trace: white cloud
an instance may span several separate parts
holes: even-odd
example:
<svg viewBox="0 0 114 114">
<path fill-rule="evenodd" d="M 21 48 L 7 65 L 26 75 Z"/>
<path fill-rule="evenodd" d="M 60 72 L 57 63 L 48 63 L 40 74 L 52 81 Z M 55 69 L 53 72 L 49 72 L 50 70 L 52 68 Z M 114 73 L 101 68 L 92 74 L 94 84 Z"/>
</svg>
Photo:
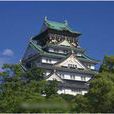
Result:
<svg viewBox="0 0 114 114">
<path fill-rule="evenodd" d="M 2 54 L 2 55 L 10 57 L 14 55 L 14 52 L 10 49 L 5 49 Z"/>
<path fill-rule="evenodd" d="M 9 64 L 13 62 L 14 54 L 14 52 L 10 49 L 6 48 L 8 49 L 4 49 L 1 53 L 0 51 L 0 68 L 1 68 L 3 64 Z"/>
</svg>

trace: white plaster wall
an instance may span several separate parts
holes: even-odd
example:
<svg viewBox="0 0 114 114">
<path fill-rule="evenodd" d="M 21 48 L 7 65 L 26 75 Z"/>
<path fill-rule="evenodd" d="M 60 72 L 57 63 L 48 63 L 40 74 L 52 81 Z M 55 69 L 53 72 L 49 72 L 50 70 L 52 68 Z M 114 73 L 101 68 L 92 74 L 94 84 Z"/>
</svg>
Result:
<svg viewBox="0 0 114 114">
<path fill-rule="evenodd" d="M 52 48 L 49 48 L 48 50 L 49 52 L 53 52 L 64 54 L 66 53 L 62 50 L 58 50 L 57 52 Z"/>
<path fill-rule="evenodd" d="M 71 93 L 71 90 L 70 89 L 66 89 L 64 90 L 65 94 L 67 94 Z"/>
<path fill-rule="evenodd" d="M 71 79 L 69 74 L 64 74 L 64 79 Z"/>
<path fill-rule="evenodd" d="M 83 95 L 88 92 L 83 90 L 82 92 L 82 96 Z"/>
<path fill-rule="evenodd" d="M 64 53 L 64 51 L 63 50 L 59 50 L 58 54 L 59 53 L 65 54 Z"/>
<path fill-rule="evenodd" d="M 64 90 L 58 90 L 57 93 L 60 94 L 64 94 Z"/>
<path fill-rule="evenodd" d="M 86 76 L 86 81 L 89 81 L 91 78 L 92 77 Z"/>
<path fill-rule="evenodd" d="M 77 56 L 81 56 L 81 53 L 77 53 Z"/>
<path fill-rule="evenodd" d="M 42 63 L 46 63 L 46 59 L 44 58 L 42 58 L 41 61 Z"/>
<path fill-rule="evenodd" d="M 50 48 L 49 49 L 48 51 L 50 52 L 54 52 L 54 49 Z"/>
<path fill-rule="evenodd" d="M 93 71 L 95 68 L 95 66 L 91 65 L 92 66 L 90 67 Z"/>
<path fill-rule="evenodd" d="M 95 66 L 91 64 L 86 64 L 89 69 L 95 70 Z"/>
<path fill-rule="evenodd" d="M 50 60 L 47 58 L 42 58 L 41 62 L 42 60 L 42 64 L 43 63 L 55 64 L 57 61 L 58 63 L 58 61 L 54 59 L 50 59 Z M 48 61 L 47 62 L 47 60 L 48 60 Z"/>
<path fill-rule="evenodd" d="M 58 62 L 57 60 L 51 60 L 51 63 L 54 64 Z"/>
<path fill-rule="evenodd" d="M 46 72 L 45 74 L 46 76 L 50 74 L 50 72 Z"/>
<path fill-rule="evenodd" d="M 60 76 L 61 76 L 61 78 L 63 78 L 63 79 L 69 79 L 69 80 L 77 80 L 77 81 L 87 81 L 91 79 L 91 76 L 89 76 L 87 75 L 87 76 L 84 76 L 79 74 L 70 74 L 70 73 L 59 73 Z M 75 76 L 75 78 L 71 78 L 71 75 L 74 75 Z M 85 77 L 85 80 L 82 80 L 82 78 L 81 77 Z M 65 75 L 63 76 L 63 75 Z M 64 77 L 64 78 L 63 77 Z"/>
<path fill-rule="evenodd" d="M 75 79 L 76 80 L 80 80 L 81 82 L 81 76 L 77 76 L 76 74 Z"/>
<path fill-rule="evenodd" d="M 58 90 L 58 92 L 56 93 L 61 94 L 67 94 L 74 95 L 81 94 L 83 95 L 88 92 L 86 90 L 78 91 L 73 91 L 70 89 L 61 89 L 63 90 Z"/>
</svg>

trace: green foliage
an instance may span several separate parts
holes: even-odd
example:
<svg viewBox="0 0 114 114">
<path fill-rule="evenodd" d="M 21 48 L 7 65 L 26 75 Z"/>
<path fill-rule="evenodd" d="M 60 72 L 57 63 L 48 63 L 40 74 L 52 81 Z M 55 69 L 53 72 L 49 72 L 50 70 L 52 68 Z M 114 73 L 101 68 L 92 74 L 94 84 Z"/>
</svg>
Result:
<svg viewBox="0 0 114 114">
<path fill-rule="evenodd" d="M 114 58 L 112 55 L 111 57 L 105 56 L 103 63 L 100 68 L 100 73 L 98 73 L 90 83 L 90 87 L 88 93 L 84 95 L 76 95 L 78 96 L 66 95 L 63 94 L 59 95 L 57 93 L 58 87 L 58 83 L 56 80 L 52 81 L 45 81 L 43 75 L 44 70 L 36 68 L 29 69 L 27 72 L 24 72 L 19 64 L 11 65 L 13 64 L 7 64 L 3 65 L 4 72 L 0 73 L 0 75 L 3 79 L 3 83 L 0 84 L 0 112 L 17 113 L 17 112 L 34 113 L 55 113 L 59 112 L 62 113 L 66 112 L 81 113 L 91 113 L 89 112 L 96 113 L 94 112 L 101 113 L 113 113 L 114 111 Z"/>
<path fill-rule="evenodd" d="M 7 113 L 16 112 L 37 112 L 41 113 L 50 112 L 66 112 L 66 110 L 68 110 L 65 100 L 58 96 L 57 93 L 57 81 L 53 80 L 55 81 L 48 82 L 44 80 L 43 79 L 43 71 L 42 69 L 34 68 L 31 69 L 26 72 L 23 72 L 20 65 L 16 64 L 17 65 L 4 64 L 6 65 L 3 65 L 4 72 L 0 75 L 3 78 L 4 82 L 0 84 L 0 112 L 9 112 Z M 46 95 L 46 97 L 44 96 L 42 96 L 42 94 Z M 8 71 L 10 72 L 7 72 Z"/>
<path fill-rule="evenodd" d="M 99 71 L 101 72 L 104 71 L 109 72 L 113 72 L 114 74 L 114 56 L 105 56 L 103 62 L 103 64 L 101 66 Z"/>
<path fill-rule="evenodd" d="M 71 110 L 71 112 L 76 112 L 81 113 L 79 112 L 84 113 L 88 113 L 89 112 L 88 108 L 89 110 L 89 104 L 88 100 L 85 96 L 81 95 L 77 95 L 73 100 Z"/>
<path fill-rule="evenodd" d="M 53 95 L 56 95 L 58 90 L 58 82 L 55 80 L 51 81 L 49 81 L 45 84 L 44 91 L 44 95 L 45 93 L 47 98 L 48 98 Z"/>
<path fill-rule="evenodd" d="M 114 74 L 109 73 L 105 72 L 104 72 L 102 73 L 101 73 L 98 75 L 96 77 L 90 84 L 90 89 L 87 95 L 88 98 L 90 102 L 92 112 L 113 112 L 114 107 L 113 102 L 114 104 L 114 80 L 112 80 L 112 78 L 114 79 Z"/>
<path fill-rule="evenodd" d="M 36 67 L 34 67 L 30 69 L 25 73 L 25 78 L 29 81 L 34 80 L 39 81 L 44 79 L 43 74 L 44 70 Z"/>
<path fill-rule="evenodd" d="M 60 94 L 60 95 L 62 98 L 70 103 L 72 102 L 72 101 L 75 97 L 75 96 L 67 94 Z"/>
<path fill-rule="evenodd" d="M 105 56 L 103 63 L 100 68 L 100 73 L 93 78 L 95 79 L 90 82 L 90 86 L 89 90 L 87 94 L 83 96 L 81 95 L 77 95 L 73 102 L 73 108 L 72 106 L 71 111 L 76 112 L 88 112 L 86 113 L 90 112 L 105 113 L 110 113 L 114 112 L 114 68 L 113 70 L 114 66 L 114 56 L 109 57 Z"/>
<path fill-rule="evenodd" d="M 48 113 L 57 112 L 55 113 L 69 112 L 69 107 L 67 102 L 62 98 L 58 95 L 52 95 L 47 99 L 46 99 L 48 103 L 49 108 L 48 111 L 49 109 Z"/>
<path fill-rule="evenodd" d="M 67 106 L 65 101 L 61 98 L 58 96 L 54 97 L 56 96 L 52 96 L 48 99 L 45 99 L 45 97 L 39 96 L 33 97 L 35 96 L 31 97 L 31 99 L 27 99 L 27 101 L 23 103 L 22 102 L 21 109 L 22 110 L 24 111 L 22 112 L 35 112 L 46 113 L 61 112 L 66 112 L 68 108 L 67 107 L 69 106 Z"/>
<path fill-rule="evenodd" d="M 13 72 L 13 75 L 18 76 L 22 76 L 20 75 L 24 72 L 22 72 L 22 68 L 21 68 L 20 64 L 5 64 L 1 67 L 5 70 L 7 70 L 8 69 Z"/>
</svg>

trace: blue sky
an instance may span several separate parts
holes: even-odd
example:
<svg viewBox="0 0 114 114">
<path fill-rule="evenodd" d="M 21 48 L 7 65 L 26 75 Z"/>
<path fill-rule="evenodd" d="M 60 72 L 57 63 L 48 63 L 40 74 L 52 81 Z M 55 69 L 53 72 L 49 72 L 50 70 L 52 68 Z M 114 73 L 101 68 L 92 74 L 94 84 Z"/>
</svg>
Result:
<svg viewBox="0 0 114 114">
<path fill-rule="evenodd" d="M 0 66 L 4 63 L 17 63 L 21 59 L 26 48 L 29 40 L 32 37 L 38 34 L 44 19 L 44 16 L 47 16 L 49 20 L 58 21 L 62 22 L 66 19 L 71 27 L 75 30 L 81 32 L 83 36 L 80 36 L 80 45 L 87 50 L 87 53 L 89 56 L 99 60 L 103 59 L 104 55 L 114 55 L 114 2 L 0 2 Z"/>
</svg>

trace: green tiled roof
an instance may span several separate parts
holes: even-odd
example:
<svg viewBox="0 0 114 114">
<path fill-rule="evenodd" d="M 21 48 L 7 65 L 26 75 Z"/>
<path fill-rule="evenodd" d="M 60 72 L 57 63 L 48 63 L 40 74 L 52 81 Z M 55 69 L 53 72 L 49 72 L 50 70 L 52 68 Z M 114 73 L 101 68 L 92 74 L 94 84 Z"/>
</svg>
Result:
<svg viewBox="0 0 114 114">
<path fill-rule="evenodd" d="M 87 56 L 83 54 L 82 56 L 77 56 L 77 58 L 81 61 L 90 62 L 95 63 L 99 63 L 99 61 L 94 59 L 90 58 Z"/>
<path fill-rule="evenodd" d="M 99 61 L 94 59 L 87 56 L 88 55 L 83 54 L 83 57 L 91 61 L 95 61 L 97 63 L 101 61 Z"/>
<path fill-rule="evenodd" d="M 40 46 L 36 44 L 31 40 L 30 42 L 30 46 L 33 48 L 34 48 L 39 51 L 40 51 L 40 55 L 52 56 L 51 57 L 53 56 L 54 57 L 62 57 L 63 58 L 67 56 L 59 54 L 53 53 L 49 53 L 42 50 L 41 46 Z M 82 56 L 78 56 L 76 57 L 80 60 L 87 61 L 88 63 L 88 61 L 96 63 L 100 62 L 99 61 L 92 59 L 87 56 L 83 54 Z"/>
<path fill-rule="evenodd" d="M 41 46 L 36 44 L 31 40 L 30 42 L 30 46 L 34 49 L 35 49 L 40 52 L 40 55 L 45 55 L 50 56 L 53 57 L 51 56 L 58 57 L 66 57 L 63 55 L 58 55 L 54 53 L 49 53 L 42 50 Z"/>
<path fill-rule="evenodd" d="M 53 66 L 53 67 L 49 65 L 45 65 L 47 64 L 43 65 L 38 65 L 38 67 L 49 69 L 51 69 L 62 70 L 66 71 L 70 72 L 68 71 L 72 72 L 85 73 L 90 74 L 94 74 L 99 73 L 97 71 L 87 70 L 76 69 L 72 69 L 61 67 L 57 67 Z"/>
<path fill-rule="evenodd" d="M 42 47 L 36 44 L 31 40 L 30 42 L 30 46 L 33 48 L 36 48 L 34 49 L 41 51 L 39 52 L 43 52 L 42 48 L 40 48 Z"/>
<path fill-rule="evenodd" d="M 73 31 L 69 26 L 67 22 L 63 22 L 63 23 L 60 22 L 50 21 L 46 19 L 45 18 L 45 23 L 47 27 L 53 29 L 61 31 L 65 31 L 64 30 L 68 31 L 72 33 L 81 34 L 80 32 Z"/>
<path fill-rule="evenodd" d="M 60 48 L 70 50 L 75 50 L 80 52 L 84 52 L 85 50 L 82 48 L 78 48 L 65 46 L 60 45 L 56 44 L 47 44 L 42 48 L 48 47 L 57 48 L 62 49 Z"/>
</svg>

